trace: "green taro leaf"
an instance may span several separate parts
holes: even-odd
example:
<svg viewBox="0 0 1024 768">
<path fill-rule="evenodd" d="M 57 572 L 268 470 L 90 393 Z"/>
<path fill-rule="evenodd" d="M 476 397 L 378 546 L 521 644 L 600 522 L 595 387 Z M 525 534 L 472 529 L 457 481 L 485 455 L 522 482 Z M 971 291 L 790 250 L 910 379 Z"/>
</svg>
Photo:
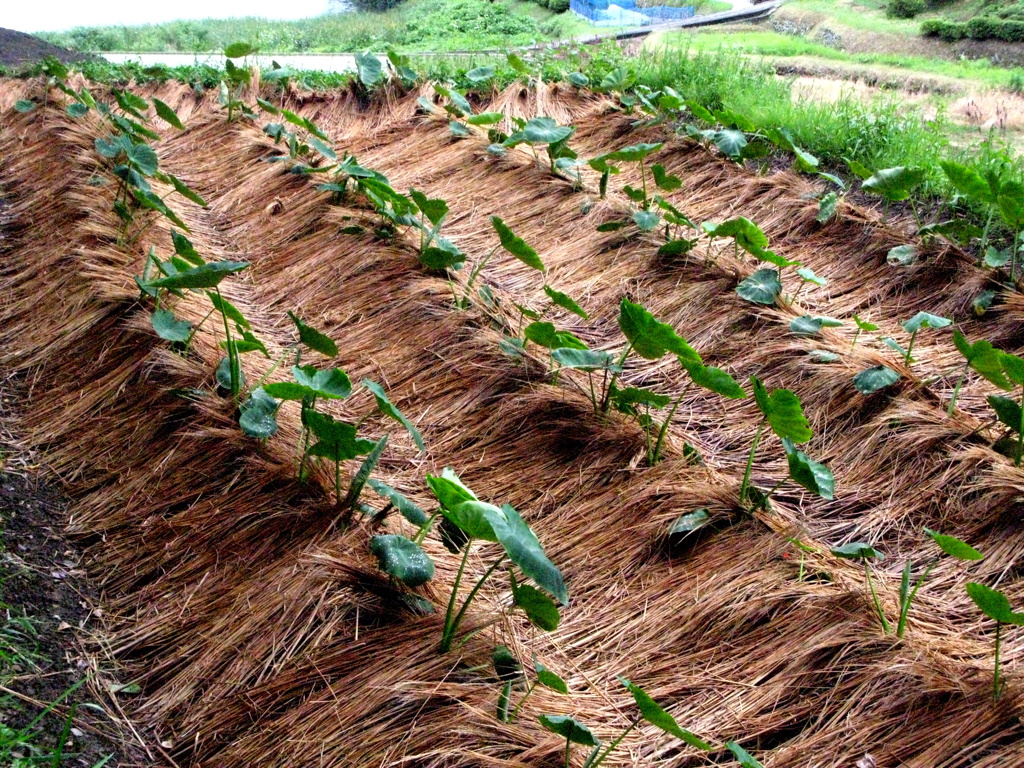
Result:
<svg viewBox="0 0 1024 768">
<path fill-rule="evenodd" d="M 863 190 L 877 194 L 890 201 L 900 201 L 909 198 L 911 190 L 926 179 L 927 173 L 925 169 L 900 166 L 876 171 L 873 175 L 864 181 L 862 186 Z"/>
<path fill-rule="evenodd" d="M 947 318 L 934 315 L 923 311 L 918 313 L 910 319 L 902 323 L 903 329 L 909 333 L 914 333 L 924 328 L 942 328 L 951 325 L 951 320 Z"/>
<path fill-rule="evenodd" d="M 900 374 L 884 365 L 878 365 L 860 372 L 854 377 L 853 382 L 857 391 L 864 395 L 870 395 L 895 383 L 900 379 Z"/>
<path fill-rule="evenodd" d="M 971 200 L 987 204 L 992 204 L 996 202 L 996 196 L 988 183 L 977 171 L 964 165 L 943 160 L 939 164 L 955 190 Z"/>
<path fill-rule="evenodd" d="M 525 677 L 522 666 L 507 646 L 499 644 L 495 646 L 492 652 L 492 662 L 497 676 L 500 681 L 508 683 L 513 683 L 521 680 Z"/>
<path fill-rule="evenodd" d="M 748 143 L 746 136 L 742 131 L 728 129 L 719 131 L 713 132 L 712 139 L 718 149 L 726 156 L 735 161 L 743 158 L 743 152 Z"/>
<path fill-rule="evenodd" d="M 670 536 L 685 536 L 698 530 L 708 525 L 711 521 L 708 508 L 700 508 L 685 514 L 676 519 L 667 531 Z"/>
<path fill-rule="evenodd" d="M 217 292 L 207 291 L 207 296 L 211 302 L 215 311 L 220 312 L 239 327 L 247 330 L 251 330 L 251 325 L 238 309 L 229 301 L 221 296 Z"/>
<path fill-rule="evenodd" d="M 826 279 L 816 275 L 812 269 L 808 268 L 797 268 L 797 273 L 804 281 L 809 282 L 820 287 L 824 287 L 827 283 Z"/>
<path fill-rule="evenodd" d="M 167 123 L 180 130 L 185 129 L 180 119 L 171 107 L 159 99 L 153 98 L 152 100 L 158 116 Z"/>
<path fill-rule="evenodd" d="M 809 423 L 803 413 L 799 398 L 789 389 L 775 389 L 769 394 L 763 384 L 756 376 L 752 376 L 753 394 L 758 407 L 764 415 L 773 432 L 780 437 L 798 444 L 810 440 L 813 435 Z"/>
<path fill-rule="evenodd" d="M 601 370 L 606 370 L 614 373 L 622 370 L 621 366 L 615 365 L 613 356 L 608 352 L 601 350 L 578 349 L 572 348 L 555 348 L 552 352 L 552 359 L 564 368 L 590 371 Z"/>
<path fill-rule="evenodd" d="M 349 489 L 341 505 L 342 507 L 355 508 L 358 498 L 374 470 L 379 462 L 388 442 L 388 435 L 385 434 L 374 444 L 352 479 Z"/>
<path fill-rule="evenodd" d="M 35 103 L 29 100 L 20 99 L 16 101 L 14 108 L 18 113 L 27 113 L 33 111 L 36 107 Z"/>
<path fill-rule="evenodd" d="M 88 113 L 89 107 L 82 103 L 78 102 L 73 102 L 66 107 L 66 111 L 68 115 L 74 118 L 78 118 L 82 117 Z"/>
<path fill-rule="evenodd" d="M 151 281 L 146 285 L 153 288 L 165 288 L 170 290 L 214 288 L 228 275 L 242 271 L 249 266 L 249 262 L 220 261 L 207 263 L 178 273 Z"/>
<path fill-rule="evenodd" d="M 634 684 L 624 677 L 620 675 L 616 678 L 630 691 L 644 719 L 661 730 L 682 740 L 688 744 L 704 751 L 712 751 L 713 747 L 692 733 L 680 727 L 672 716 L 653 700 L 641 687 Z"/>
<path fill-rule="evenodd" d="M 790 475 L 793 480 L 808 490 L 827 500 L 832 500 L 834 492 L 834 478 L 830 470 L 824 465 L 811 459 L 803 452 L 796 449 L 792 441 L 783 438 L 783 443 L 787 456 Z"/>
<path fill-rule="evenodd" d="M 485 502 L 474 500 L 466 500 L 449 507 L 442 505 L 441 512 L 444 517 L 463 531 L 471 538 L 494 542 L 498 540 L 491 521 L 503 515 L 499 507 Z"/>
<path fill-rule="evenodd" d="M 819 202 L 819 210 L 816 216 L 816 221 L 820 223 L 826 223 L 835 216 L 839 200 L 837 193 L 833 192 L 829 192 L 822 197 Z"/>
<path fill-rule="evenodd" d="M 648 210 L 633 211 L 632 218 L 642 232 L 649 232 L 657 228 L 661 221 L 661 216 L 656 212 Z"/>
<path fill-rule="evenodd" d="M 976 316 L 981 317 L 992 307 L 996 297 L 996 292 L 993 290 L 983 290 L 972 300 L 972 310 Z"/>
<path fill-rule="evenodd" d="M 154 312 L 151 319 L 154 330 L 160 338 L 172 342 L 184 343 L 190 339 L 193 324 L 186 320 L 177 320 L 172 311 L 161 307 Z"/>
<path fill-rule="evenodd" d="M 815 336 L 823 327 L 838 327 L 843 325 L 843 322 L 832 318 L 817 316 L 819 317 L 812 317 L 807 315 L 791 320 L 790 327 L 791 332 L 799 336 Z"/>
<path fill-rule="evenodd" d="M 310 365 L 292 366 L 292 372 L 296 383 L 308 389 L 311 394 L 328 399 L 344 399 L 351 393 L 351 381 L 345 372 L 338 368 L 318 369 Z"/>
<path fill-rule="evenodd" d="M 588 345 L 570 332 L 564 331 L 557 331 L 552 323 L 544 321 L 536 321 L 527 326 L 524 330 L 524 337 L 545 348 L 553 350 L 563 348 L 586 350 Z"/>
<path fill-rule="evenodd" d="M 1024 228 L 1024 184 L 1014 181 L 1004 183 L 998 197 L 998 208 L 1001 216 L 1008 227 L 1015 231 L 1019 231 Z"/>
<path fill-rule="evenodd" d="M 954 344 L 965 358 L 972 369 L 976 371 L 988 381 L 1005 390 L 1009 390 L 1013 387 L 1004 375 L 1002 366 L 1003 354 L 986 340 L 981 340 L 971 345 L 958 329 L 954 329 Z"/>
<path fill-rule="evenodd" d="M 992 395 L 987 398 L 988 403 L 995 411 L 1000 422 L 1018 434 L 1021 432 L 1022 416 L 1021 406 L 1015 401 L 1005 397 Z"/>
<path fill-rule="evenodd" d="M 628 146 L 618 150 L 602 155 L 601 158 L 607 161 L 630 162 L 642 162 L 648 155 L 661 149 L 665 145 L 662 143 L 642 143 L 634 145 Z"/>
<path fill-rule="evenodd" d="M 966 590 L 968 594 L 982 612 L 987 616 L 997 622 L 1018 625 L 1024 625 L 1024 613 L 1017 613 L 1013 611 L 1007 598 L 1001 591 L 993 589 L 982 584 L 971 582 L 966 585 Z"/>
<path fill-rule="evenodd" d="M 498 216 L 491 216 L 491 222 L 499 237 L 502 247 L 526 265 L 544 273 L 545 268 L 536 251 L 521 238 L 515 235 L 511 229 Z"/>
<path fill-rule="evenodd" d="M 171 228 L 171 235 L 175 253 L 190 262 L 195 266 L 202 266 L 206 262 L 196 250 L 190 240 L 184 235 Z"/>
<path fill-rule="evenodd" d="M 293 312 L 288 311 L 288 316 L 296 326 L 299 334 L 300 342 L 312 350 L 319 352 L 327 357 L 336 357 L 339 351 L 335 342 L 327 336 L 304 322 Z"/>
<path fill-rule="evenodd" d="M 240 428 L 245 436 L 261 439 L 267 439 L 277 433 L 278 429 L 276 418 L 276 412 L 280 402 L 268 395 L 262 387 L 257 387 L 240 406 L 241 415 L 239 421 Z"/>
<path fill-rule="evenodd" d="M 862 319 L 855 313 L 853 317 L 855 323 L 860 331 L 870 332 L 878 330 L 878 326 L 871 322 Z"/>
<path fill-rule="evenodd" d="M 401 535 L 390 534 L 373 536 L 370 541 L 370 549 L 377 556 L 379 568 L 408 586 L 415 587 L 425 584 L 433 578 L 435 570 L 433 562 L 417 543 Z"/>
<path fill-rule="evenodd" d="M 553 600 L 541 591 L 528 584 L 523 584 L 516 587 L 513 599 L 515 605 L 523 609 L 530 621 L 539 628 L 548 632 L 556 630 L 560 621 L 560 615 L 557 607 Z"/>
<path fill-rule="evenodd" d="M 440 476 L 426 475 L 426 482 L 438 500 L 442 509 L 450 510 L 464 502 L 478 500 L 476 495 L 462 483 L 457 474 L 449 467 L 445 467 Z"/>
<path fill-rule="evenodd" d="M 754 303 L 766 305 L 773 305 L 782 290 L 782 285 L 778 269 L 764 268 L 756 271 L 737 285 L 736 292 L 741 298 Z"/>
<path fill-rule="evenodd" d="M 412 188 L 409 195 L 420 211 L 431 223 L 435 227 L 439 225 L 449 212 L 449 208 L 445 200 L 441 199 L 428 199 L 425 194 Z"/>
<path fill-rule="evenodd" d="M 128 160 L 132 163 L 139 172 L 146 176 L 151 176 L 157 172 L 158 168 L 158 159 L 154 150 L 148 144 L 132 144 L 127 151 Z"/>
<path fill-rule="evenodd" d="M 377 84 L 384 76 L 382 64 L 377 56 L 367 51 L 362 53 L 357 53 L 355 57 L 359 79 L 365 87 L 371 88 Z"/>
<path fill-rule="evenodd" d="M 458 138 L 466 138 L 472 134 L 466 125 L 456 120 L 449 121 L 449 130 L 452 135 Z"/>
<path fill-rule="evenodd" d="M 600 742 L 589 729 L 588 727 L 571 717 L 560 715 L 545 715 L 539 715 L 539 721 L 544 728 L 555 734 L 563 737 L 569 742 L 592 747 L 598 746 Z"/>
<path fill-rule="evenodd" d="M 578 88 L 586 87 L 590 81 L 586 75 L 580 72 L 573 72 L 568 75 L 568 79 L 571 84 Z"/>
<path fill-rule="evenodd" d="M 623 297 L 620 305 L 619 326 L 637 354 L 648 360 L 658 360 L 668 352 L 676 354 L 681 361 L 701 363 L 700 355 L 668 324 L 660 322 L 642 306 L 634 303 Z"/>
<path fill-rule="evenodd" d="M 1001 354 L 1000 360 L 1003 370 L 1009 379 L 1015 384 L 1020 385 L 1024 385 L 1024 358 L 1005 352 Z"/>
<path fill-rule="evenodd" d="M 250 55 L 256 53 L 258 49 L 254 46 L 248 43 L 242 42 L 235 42 L 227 46 L 224 51 L 225 58 L 242 58 Z"/>
<path fill-rule="evenodd" d="M 370 479 L 367 484 L 378 494 L 387 499 L 404 518 L 414 525 L 422 526 L 429 520 L 429 516 L 420 508 L 392 487 L 380 481 Z"/>
<path fill-rule="evenodd" d="M 939 532 L 924 527 L 924 532 L 933 539 L 936 544 L 944 553 L 959 559 L 969 561 L 983 560 L 984 555 L 977 550 L 956 537 L 939 533 Z"/>
<path fill-rule="evenodd" d="M 375 444 L 373 441 L 357 438 L 357 430 L 355 425 L 338 421 L 328 414 L 323 414 L 311 409 L 303 409 L 303 421 L 319 441 L 307 450 L 307 455 L 325 458 L 334 461 L 345 461 L 368 453 L 373 450 Z"/>
<path fill-rule="evenodd" d="M 497 112 L 487 112 L 465 117 L 466 123 L 472 125 L 493 125 L 502 121 L 505 117 L 503 113 Z"/>
<path fill-rule="evenodd" d="M 827 350 L 817 349 L 809 351 L 808 356 L 812 363 L 827 363 L 834 362 L 840 359 L 840 355 Z"/>
<path fill-rule="evenodd" d="M 690 363 L 680 360 L 683 366 L 695 384 L 703 388 L 732 399 L 741 399 L 746 397 L 746 393 L 731 375 L 721 369 L 711 366 L 705 366 L 699 363 Z"/>
<path fill-rule="evenodd" d="M 763 765 L 738 744 L 732 740 L 725 743 L 726 748 L 734 755 L 742 768 L 763 768 Z"/>
<path fill-rule="evenodd" d="M 534 664 L 538 682 L 542 685 L 565 695 L 569 693 L 568 687 L 564 680 L 558 675 L 546 667 L 534 657 Z"/>
<path fill-rule="evenodd" d="M 486 82 L 494 78 L 495 72 L 495 68 L 492 66 L 486 66 L 482 67 L 479 67 L 466 72 L 465 76 L 467 80 L 474 84 L 478 84 Z"/>
<path fill-rule="evenodd" d="M 438 93 L 449 100 L 449 111 L 461 116 L 473 114 L 472 107 L 463 94 L 456 90 L 443 87 L 435 87 Z"/>
<path fill-rule="evenodd" d="M 220 388 L 229 391 L 233 390 L 232 383 L 232 367 L 230 357 L 224 356 L 220 361 L 215 371 L 215 380 Z M 238 385 L 239 389 L 244 386 L 245 380 L 244 370 L 238 369 L 239 378 Z"/>
<path fill-rule="evenodd" d="M 680 189 L 682 185 L 682 181 L 679 177 L 666 172 L 663 165 L 659 164 L 652 164 L 651 169 L 656 185 L 661 189 L 667 192 L 674 191 Z"/>
<path fill-rule="evenodd" d="M 551 300 L 556 305 L 580 317 L 585 320 L 589 319 L 589 315 L 570 297 L 566 294 L 558 291 L 548 285 L 544 285 L 543 289 L 545 293 Z"/>
<path fill-rule="evenodd" d="M 568 593 L 561 573 L 547 557 L 538 539 L 516 510 L 508 504 L 501 507 L 499 516 L 485 510 L 497 539 L 501 543 L 512 562 L 516 564 L 525 575 L 564 605 L 568 605 Z M 464 502 L 464 506 L 473 502 Z"/>
<path fill-rule="evenodd" d="M 460 269 L 466 261 L 466 255 L 452 242 L 440 237 L 437 240 L 438 246 L 425 248 L 419 257 L 421 262 L 428 270 Z"/>
<path fill-rule="evenodd" d="M 615 388 L 613 398 L 616 408 L 623 412 L 630 413 L 634 412 L 632 406 L 641 405 L 651 408 L 662 409 L 668 406 L 672 401 L 671 397 L 659 394 L 648 389 L 635 387 L 628 387 L 620 390 Z"/>
<path fill-rule="evenodd" d="M 412 437 L 416 445 L 422 452 L 426 449 L 419 431 L 390 401 L 382 387 L 371 380 L 364 378 L 360 383 L 374 395 L 378 409 L 383 414 L 397 421 L 404 426 Z"/>
<path fill-rule="evenodd" d="M 878 551 L 869 545 L 863 542 L 853 542 L 848 544 L 832 548 L 830 550 L 832 554 L 841 558 L 857 560 L 872 559 L 884 560 L 884 554 Z"/>
</svg>

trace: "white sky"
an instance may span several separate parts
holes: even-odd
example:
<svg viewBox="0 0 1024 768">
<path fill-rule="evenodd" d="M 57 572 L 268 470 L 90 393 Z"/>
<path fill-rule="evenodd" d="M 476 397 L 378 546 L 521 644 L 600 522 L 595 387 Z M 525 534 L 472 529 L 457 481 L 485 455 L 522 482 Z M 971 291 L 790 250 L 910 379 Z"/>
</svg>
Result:
<svg viewBox="0 0 1024 768">
<path fill-rule="evenodd" d="M 0 0 L 0 27 L 26 32 L 59 31 L 81 26 L 134 25 L 185 19 L 221 18 L 252 16 L 283 19 L 293 19 L 319 15 L 328 10 L 328 0 L 109 0 L 98 2 L 91 0 L 51 0 L 47 3 L 36 0 Z"/>
</svg>

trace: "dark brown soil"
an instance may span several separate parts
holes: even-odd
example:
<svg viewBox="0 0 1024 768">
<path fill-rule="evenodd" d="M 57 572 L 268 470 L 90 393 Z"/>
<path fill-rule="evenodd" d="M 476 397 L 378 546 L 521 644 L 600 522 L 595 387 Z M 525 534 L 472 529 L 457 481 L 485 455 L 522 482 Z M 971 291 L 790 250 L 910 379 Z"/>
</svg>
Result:
<svg viewBox="0 0 1024 768">
<path fill-rule="evenodd" d="M 89 54 L 73 51 L 53 45 L 31 35 L 8 29 L 0 28 L 0 66 L 8 68 L 17 68 L 37 62 L 48 56 L 53 56 L 65 63 L 71 63 L 96 58 Z"/>
</svg>

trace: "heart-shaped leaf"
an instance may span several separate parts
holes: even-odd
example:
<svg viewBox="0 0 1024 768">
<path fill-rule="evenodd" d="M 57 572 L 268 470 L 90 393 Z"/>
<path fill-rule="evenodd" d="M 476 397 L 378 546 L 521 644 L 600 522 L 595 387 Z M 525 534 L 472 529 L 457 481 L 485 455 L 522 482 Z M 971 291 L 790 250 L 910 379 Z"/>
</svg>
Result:
<svg viewBox="0 0 1024 768">
<path fill-rule="evenodd" d="M 824 465 L 809 458 L 805 452 L 796 449 L 792 441 L 783 438 L 783 445 L 787 455 L 790 476 L 796 482 L 808 490 L 828 500 L 832 500 L 834 492 L 834 479 L 830 470 Z"/>
<path fill-rule="evenodd" d="M 778 270 L 769 268 L 764 268 L 756 271 L 737 285 L 736 292 L 741 298 L 754 303 L 772 306 L 783 289 Z"/>
<path fill-rule="evenodd" d="M 536 251 L 521 238 L 515 235 L 502 219 L 496 216 L 491 216 L 491 222 L 499 237 L 502 247 L 526 265 L 544 273 L 545 268 Z"/>
<path fill-rule="evenodd" d="M 700 356 L 670 325 L 660 322 L 642 306 L 634 303 L 623 297 L 620 305 L 619 326 L 637 354 L 646 359 L 658 360 L 668 352 L 676 354 L 682 361 L 702 363 Z"/>
<path fill-rule="evenodd" d="M 813 435 L 809 423 L 803 413 L 799 398 L 789 389 L 774 389 L 770 394 L 758 378 L 752 375 L 753 393 L 756 402 L 774 433 L 797 444 L 810 440 Z"/>
<path fill-rule="evenodd" d="M 160 308 L 154 312 L 151 319 L 154 330 L 160 338 L 172 342 L 183 343 L 189 340 L 192 330 L 192 325 L 188 320 L 177 320 L 172 311 L 164 308 Z"/>
<path fill-rule="evenodd" d="M 598 746 L 600 742 L 589 729 L 588 727 L 571 717 L 559 715 L 547 715 L 539 715 L 539 721 L 544 728 L 564 738 L 569 742 L 592 747 Z"/>
<path fill-rule="evenodd" d="M 884 555 L 866 543 L 860 542 L 854 542 L 837 547 L 831 548 L 832 554 L 845 559 L 861 560 L 866 559 L 873 559 L 884 560 Z"/>
<path fill-rule="evenodd" d="M 893 384 L 900 379 L 900 374 L 884 365 L 878 365 L 860 372 L 854 377 L 853 382 L 857 391 L 864 395 L 870 395 Z"/>
<path fill-rule="evenodd" d="M 403 536 L 394 534 L 372 536 L 369 549 L 377 556 L 379 568 L 411 588 L 427 583 L 433 578 L 435 572 L 434 563 L 418 544 Z"/>
<path fill-rule="evenodd" d="M 939 532 L 924 527 L 924 532 L 933 539 L 936 544 L 944 553 L 962 560 L 971 561 L 982 560 L 985 556 L 977 550 L 956 537 L 939 533 Z"/>
</svg>

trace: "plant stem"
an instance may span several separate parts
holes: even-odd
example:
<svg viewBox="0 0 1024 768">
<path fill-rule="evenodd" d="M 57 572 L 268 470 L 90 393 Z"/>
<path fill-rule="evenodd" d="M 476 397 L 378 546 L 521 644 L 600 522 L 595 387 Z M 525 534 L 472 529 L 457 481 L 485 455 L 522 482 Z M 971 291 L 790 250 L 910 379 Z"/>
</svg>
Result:
<svg viewBox="0 0 1024 768">
<path fill-rule="evenodd" d="M 624 732 L 615 739 L 595 761 L 588 760 L 584 768 L 598 768 L 604 761 L 613 749 L 638 725 L 642 718 L 638 717 L 626 728 Z"/>
<path fill-rule="evenodd" d="M 861 332 L 861 328 L 859 326 L 857 330 L 855 333 L 852 344 L 851 345 L 851 350 L 854 349 L 857 341 Z"/>
<path fill-rule="evenodd" d="M 997 625 L 995 643 L 995 658 L 994 667 L 993 690 L 993 701 L 999 701 L 1001 689 L 1000 678 L 1000 657 L 1001 635 L 1001 622 L 997 621 Z"/>
<path fill-rule="evenodd" d="M 905 604 L 901 606 L 901 610 L 897 628 L 897 637 L 902 638 L 905 632 L 906 622 L 910 607 L 920 587 L 938 562 L 938 559 L 928 566 L 924 573 L 915 585 L 908 597 Z"/>
<path fill-rule="evenodd" d="M 643 201 L 643 210 L 647 210 L 649 206 L 647 191 L 646 178 L 642 159 L 639 163 L 642 179 Z"/>
<path fill-rule="evenodd" d="M 598 406 L 593 380 L 593 370 L 588 370 L 588 376 L 590 395 L 595 414 L 598 412 Z"/>
<path fill-rule="evenodd" d="M 431 529 L 435 520 L 441 512 L 435 512 L 430 516 L 426 522 L 424 522 L 413 539 L 414 543 L 421 544 Z"/>
<path fill-rule="evenodd" d="M 953 414 L 960 390 L 965 382 L 970 363 L 966 362 L 960 377 L 954 389 L 951 401 L 947 409 L 947 416 L 952 416 Z"/>
<path fill-rule="evenodd" d="M 618 378 L 619 372 L 617 371 L 612 374 L 611 379 L 605 389 L 601 405 L 601 413 L 607 413 L 610 402 L 610 393 Z M 621 355 L 615 366 L 621 368 L 629 353 L 633 348 L 633 343 L 630 342 Z"/>
<path fill-rule="evenodd" d="M 764 427 L 767 422 L 766 418 L 761 421 L 755 435 L 749 455 L 740 489 L 739 500 L 741 506 L 745 506 L 746 502 L 747 492 L 751 475 L 754 458 Z"/>
<path fill-rule="evenodd" d="M 216 309 L 211 309 L 204 317 L 191 331 L 185 342 L 186 353 L 190 348 L 190 346 L 195 335 L 206 321 L 213 313 Z"/>
<path fill-rule="evenodd" d="M 568 736 L 566 740 L 565 753 L 565 768 L 570 768 L 570 752 L 571 742 Z"/>
<path fill-rule="evenodd" d="M 867 584 L 882 625 L 883 631 L 883 635 L 889 634 L 890 630 L 890 626 L 885 616 L 870 576 L 870 566 L 868 561 L 865 557 L 864 563 L 865 567 L 865 573 Z"/>
<path fill-rule="evenodd" d="M 231 391 L 233 398 L 237 401 L 240 388 L 240 369 L 237 351 L 233 344 L 227 317 L 226 312 L 222 310 L 222 316 L 224 328 L 226 336 L 231 384 Z M 223 299 L 218 285 L 215 289 L 222 308 L 224 307 Z"/>
<path fill-rule="evenodd" d="M 335 467 L 336 469 L 335 474 L 336 504 L 340 504 L 342 498 L 341 494 L 340 469 L 340 460 L 335 460 Z"/>
<path fill-rule="evenodd" d="M 989 232 L 994 216 L 996 209 L 996 204 L 990 204 L 989 208 L 987 220 L 982 233 L 980 246 L 979 249 L 982 259 L 984 259 L 985 252 L 987 245 Z"/>
<path fill-rule="evenodd" d="M 303 421 L 302 428 L 302 444 L 299 473 L 298 478 L 301 483 L 305 480 L 305 471 L 307 460 L 307 454 L 310 438 L 310 431 Z M 314 394 L 308 407 L 311 410 L 315 410 L 315 403 L 316 397 Z M 303 402 L 303 410 L 307 409 L 305 403 Z"/>
<path fill-rule="evenodd" d="M 445 654 L 450 650 L 452 639 L 452 633 L 450 629 L 454 607 L 458 592 L 469 555 L 470 549 L 473 541 L 471 537 L 466 543 L 464 553 L 452 590 L 451 596 L 447 607 L 440 651 Z"/>
<path fill-rule="evenodd" d="M 911 355 L 914 344 L 916 337 L 917 331 L 912 333 L 910 342 L 907 349 L 904 360 L 905 364 L 909 365 L 911 361 Z"/>
<path fill-rule="evenodd" d="M 686 385 L 683 391 L 674 402 L 665 420 L 662 425 L 654 448 L 653 459 L 650 463 L 652 466 L 660 460 L 661 451 L 664 439 L 667 433 L 668 427 L 677 409 L 692 383 L 692 381 Z"/>
<path fill-rule="evenodd" d="M 1016 283 L 1017 277 L 1018 251 L 1021 231 L 1017 231 L 1014 236 L 1011 257 L 1011 281 Z"/>
<path fill-rule="evenodd" d="M 514 721 L 519 711 L 533 692 L 537 685 L 537 681 L 534 681 L 529 687 L 522 699 L 509 716 L 509 722 Z"/>
<path fill-rule="evenodd" d="M 504 553 L 483 575 L 478 581 L 463 604 L 459 612 L 455 617 L 452 623 L 449 634 L 449 647 L 450 645 L 450 640 L 454 639 L 454 635 L 462 621 L 469 606 L 485 582 L 492 574 L 505 560 Z"/>
<path fill-rule="evenodd" d="M 464 308 L 468 303 L 469 297 L 476 279 L 480 272 L 496 252 L 500 246 L 496 246 L 489 254 L 478 263 L 472 272 L 467 282 L 465 294 L 460 308 Z"/>
<path fill-rule="evenodd" d="M 1021 424 L 1018 425 L 1018 448 L 1015 459 L 1015 466 L 1019 468 L 1021 466 L 1022 456 L 1022 452 L 1024 452 L 1024 386 L 1022 386 L 1021 403 L 1022 410 L 1021 417 Z"/>
</svg>

